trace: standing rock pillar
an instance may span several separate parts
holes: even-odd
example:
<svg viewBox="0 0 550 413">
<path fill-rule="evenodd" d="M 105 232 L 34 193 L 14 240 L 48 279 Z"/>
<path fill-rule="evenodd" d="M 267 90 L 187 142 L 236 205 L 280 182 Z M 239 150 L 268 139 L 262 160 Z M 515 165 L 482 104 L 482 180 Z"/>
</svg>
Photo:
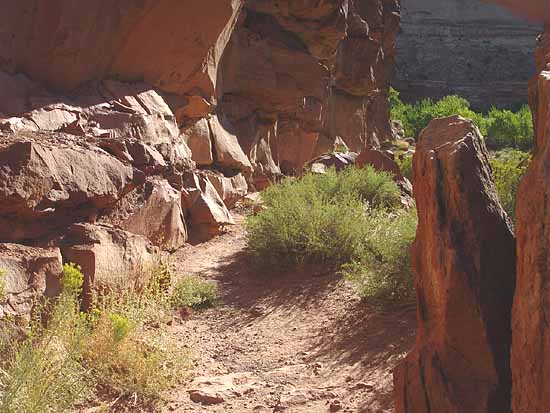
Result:
<svg viewBox="0 0 550 413">
<path fill-rule="evenodd" d="M 518 193 L 516 214 L 517 220 L 517 252 L 518 256 L 517 275 L 517 287 L 514 303 L 512 322 L 513 333 L 512 356 L 513 389 L 512 404 L 514 413 L 550 413 L 550 71 L 547 65 L 550 61 L 550 31 L 540 37 L 537 58 L 540 73 L 531 86 L 530 93 L 536 131 L 536 153 L 530 166 L 523 178 Z"/>
<path fill-rule="evenodd" d="M 414 159 L 414 191 L 419 217 L 417 235 L 412 249 L 413 265 L 416 279 L 418 328 L 415 348 L 394 371 L 396 413 L 510 413 L 511 375 L 510 371 L 511 311 L 515 282 L 515 243 L 511 223 L 500 205 L 491 175 L 487 151 L 479 132 L 472 122 L 459 117 L 433 120 L 421 134 Z"/>
</svg>

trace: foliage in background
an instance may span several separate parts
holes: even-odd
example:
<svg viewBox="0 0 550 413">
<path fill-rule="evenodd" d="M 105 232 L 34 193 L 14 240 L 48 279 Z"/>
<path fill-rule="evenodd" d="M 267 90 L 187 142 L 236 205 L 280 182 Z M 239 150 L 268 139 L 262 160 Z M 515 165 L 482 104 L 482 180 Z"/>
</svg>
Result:
<svg viewBox="0 0 550 413">
<path fill-rule="evenodd" d="M 299 178 L 291 178 L 267 189 L 262 195 L 266 208 L 255 216 L 249 218 L 247 222 L 248 236 L 248 247 L 256 264 L 265 268 L 319 263 L 343 269 L 360 287 L 361 292 L 368 297 L 382 296 L 398 300 L 410 286 L 410 271 L 399 271 L 409 267 L 408 246 L 410 239 L 404 236 L 406 231 L 395 230 L 392 235 L 401 238 L 388 241 L 376 235 L 378 228 L 387 226 L 396 222 L 398 226 L 405 228 L 404 219 L 410 215 L 399 209 L 400 203 L 399 189 L 389 174 L 375 171 L 371 166 L 361 169 L 350 167 L 339 173 L 330 168 L 326 174 L 309 174 Z M 392 278 L 394 286 L 398 286 L 393 294 L 387 293 L 387 284 L 380 284 L 381 290 L 364 288 L 363 285 L 370 283 L 363 278 L 372 279 L 372 283 Z M 369 271 L 358 271 L 359 265 L 369 265 Z M 357 262 L 356 271 L 351 268 Z"/>
<path fill-rule="evenodd" d="M 44 304 L 50 310 L 47 322 L 41 319 L 39 310 L 37 319 L 32 321 L 26 339 L 3 344 L 0 348 L 9 349 L 0 362 L 0 413 L 66 412 L 78 411 L 80 406 L 105 401 L 110 411 L 117 411 L 117 403 L 122 404 L 131 400 L 141 406 L 154 405 L 162 392 L 177 380 L 184 369 L 186 361 L 169 339 L 151 326 L 162 318 L 164 308 L 157 303 L 158 296 L 142 295 L 132 292 L 115 296 L 99 297 L 95 308 L 88 313 L 81 313 L 79 299 L 83 277 L 77 265 L 65 264 L 62 282 L 62 292 L 55 302 Z"/>
<path fill-rule="evenodd" d="M 515 221 L 515 211 L 517 192 L 521 178 L 525 172 L 531 159 L 531 154 L 520 151 L 511 149 L 507 149 L 494 153 L 490 161 L 493 172 L 493 176 L 501 204 L 509 216 Z"/>
<path fill-rule="evenodd" d="M 474 112 L 470 107 L 470 103 L 465 99 L 455 95 L 447 96 L 436 102 L 429 99 L 424 99 L 414 104 L 407 104 L 402 102 L 399 97 L 399 92 L 392 88 L 390 92 L 391 118 L 402 122 L 407 137 L 418 137 L 422 129 L 426 127 L 432 119 L 456 115 L 460 115 L 474 121 L 487 141 L 488 146 L 493 149 L 500 149 L 508 147 L 528 151 L 533 145 L 534 135 L 531 112 L 528 106 L 523 106 L 518 112 L 493 108 L 486 114 Z"/>
<path fill-rule="evenodd" d="M 178 309 L 184 308 L 203 309 L 215 306 L 218 300 L 218 292 L 216 284 L 210 281 L 207 281 L 195 276 L 187 276 L 178 282 L 174 288 L 171 298 L 171 303 L 173 308 Z"/>
</svg>

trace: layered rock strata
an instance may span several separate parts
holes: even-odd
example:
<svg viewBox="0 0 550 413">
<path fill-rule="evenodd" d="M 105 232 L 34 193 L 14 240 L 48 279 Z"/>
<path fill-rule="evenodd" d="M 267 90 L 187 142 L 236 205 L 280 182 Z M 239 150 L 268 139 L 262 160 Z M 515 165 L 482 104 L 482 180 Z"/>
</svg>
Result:
<svg viewBox="0 0 550 413">
<path fill-rule="evenodd" d="M 443 413 L 501 413 L 510 412 L 510 392 L 511 388 L 510 353 L 511 336 L 510 321 L 515 281 L 515 243 L 511 223 L 500 205 L 491 175 L 487 152 L 480 134 L 472 122 L 458 117 L 433 120 L 421 134 L 414 159 L 414 193 L 418 210 L 419 221 L 416 239 L 411 252 L 416 281 L 418 330 L 416 345 L 406 359 L 395 371 L 396 413 L 438 412 Z"/>
<path fill-rule="evenodd" d="M 414 101 L 427 97 L 437 100 L 446 95 L 457 94 L 468 99 L 476 110 L 488 110 L 491 106 L 514 107 L 527 103 L 527 87 L 529 79 L 535 74 L 534 55 L 536 37 L 541 30 L 541 25 L 518 17 L 500 6 L 481 0 L 402 0 L 402 19 L 400 33 L 397 40 L 397 54 L 395 87 L 401 91 L 401 97 L 407 101 Z M 521 2 L 521 11 L 528 12 L 527 2 Z M 501 0 L 503 4 L 509 1 Z"/>
</svg>

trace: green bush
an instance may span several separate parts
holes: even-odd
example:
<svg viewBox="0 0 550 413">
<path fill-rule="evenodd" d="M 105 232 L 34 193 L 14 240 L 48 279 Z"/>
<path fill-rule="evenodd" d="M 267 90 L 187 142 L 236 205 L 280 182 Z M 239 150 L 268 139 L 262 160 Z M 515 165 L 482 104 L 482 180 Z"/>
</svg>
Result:
<svg viewBox="0 0 550 413">
<path fill-rule="evenodd" d="M 218 298 L 218 292 L 216 284 L 210 281 L 207 281 L 195 276 L 188 276 L 181 280 L 177 283 L 172 294 L 171 301 L 172 307 L 178 309 L 188 307 L 188 308 L 199 309 L 209 308 L 216 305 Z"/>
<path fill-rule="evenodd" d="M 361 224 L 365 220 L 367 204 L 370 208 L 395 209 L 400 203 L 399 189 L 389 174 L 376 172 L 371 166 L 363 169 L 349 168 L 339 173 L 330 168 L 325 175 L 309 174 L 297 179 L 293 178 L 285 180 L 279 185 L 269 187 L 262 195 L 266 209 L 255 216 L 250 217 L 247 222 L 248 236 L 248 246 L 256 263 L 267 268 L 274 265 L 285 266 L 308 263 L 324 263 L 338 266 L 353 259 L 365 239 L 365 226 Z"/>
<path fill-rule="evenodd" d="M 361 252 L 351 263 L 345 264 L 342 268 L 342 274 L 347 278 L 355 282 L 358 286 L 360 295 L 376 300 L 385 301 L 405 301 L 414 298 L 414 286 L 412 270 L 410 259 L 410 246 L 414 240 L 416 232 L 417 220 L 416 209 L 389 214 L 383 211 L 373 211 L 369 214 L 365 223 L 366 227 L 366 238 Z"/>
<path fill-rule="evenodd" d="M 356 283 L 362 296 L 370 298 L 399 300 L 411 294 L 411 280 L 408 248 L 413 238 L 416 225 L 416 214 L 399 209 L 400 198 L 397 186 L 389 175 L 370 168 L 360 169 L 350 168 L 338 174 L 333 169 L 322 175 L 307 175 L 300 179 L 289 179 L 279 185 L 268 188 L 263 195 L 266 208 L 255 216 L 249 218 L 247 222 L 248 236 L 248 247 L 256 264 L 268 269 L 286 267 L 303 264 L 323 264 L 339 269 L 348 278 Z"/>
<path fill-rule="evenodd" d="M 493 172 L 493 176 L 501 204 L 510 217 L 515 221 L 515 211 L 517 192 L 521 178 L 525 172 L 529 164 L 531 158 L 530 154 L 516 150 L 508 149 L 497 152 L 492 155 L 491 164 Z"/>
<path fill-rule="evenodd" d="M 486 114 L 474 112 L 466 99 L 454 95 L 445 97 L 435 103 L 430 99 L 424 99 L 414 104 L 407 104 L 402 102 L 399 97 L 399 92 L 391 88 L 390 95 L 391 115 L 392 119 L 401 121 L 408 137 L 418 137 L 422 129 L 426 127 L 432 119 L 457 115 L 473 120 L 479 128 L 483 136 L 487 137 L 488 146 L 494 149 L 499 149 L 507 147 L 524 150 L 528 150 L 533 146 L 534 136 L 531 113 L 528 106 L 523 106 L 519 111 L 515 112 L 493 108 Z"/>
</svg>

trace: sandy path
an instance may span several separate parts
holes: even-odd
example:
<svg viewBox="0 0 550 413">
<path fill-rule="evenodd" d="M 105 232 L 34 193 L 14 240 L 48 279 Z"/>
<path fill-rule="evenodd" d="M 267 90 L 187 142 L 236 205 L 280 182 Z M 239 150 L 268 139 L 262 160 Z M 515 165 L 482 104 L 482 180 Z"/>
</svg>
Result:
<svg viewBox="0 0 550 413">
<path fill-rule="evenodd" d="M 195 358 L 193 377 L 168 394 L 165 411 L 184 412 L 343 412 L 390 412 L 392 384 L 391 370 L 411 346 L 414 339 L 414 315 L 411 311 L 396 313 L 383 313 L 361 302 L 348 284 L 339 277 L 321 268 L 274 275 L 254 274 L 244 252 L 246 243 L 242 216 L 237 216 L 237 225 L 226 234 L 207 243 L 182 249 L 174 255 L 172 266 L 177 275 L 199 274 L 218 283 L 222 302 L 215 308 L 180 318 L 170 327 L 173 334 L 189 345 Z"/>
</svg>

